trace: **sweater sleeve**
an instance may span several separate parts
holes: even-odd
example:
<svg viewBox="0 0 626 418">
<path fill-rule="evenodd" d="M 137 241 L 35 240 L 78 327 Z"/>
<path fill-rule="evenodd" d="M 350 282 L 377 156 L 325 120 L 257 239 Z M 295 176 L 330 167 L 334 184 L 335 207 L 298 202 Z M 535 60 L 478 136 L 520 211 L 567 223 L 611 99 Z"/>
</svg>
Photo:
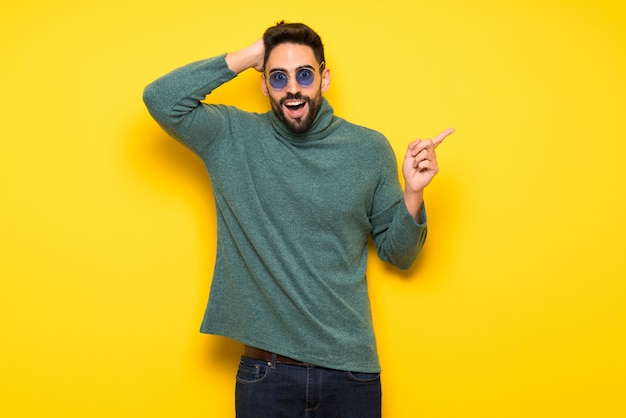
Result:
<svg viewBox="0 0 626 418">
<path fill-rule="evenodd" d="M 144 89 L 143 98 L 144 102 L 152 116 L 167 133 L 198 153 L 218 136 L 220 132 L 227 128 L 227 120 L 224 116 L 220 106 L 209 106 L 200 102 L 216 88 L 228 81 L 236 77 L 236 73 L 229 69 L 226 63 L 224 55 L 219 56 L 192 63 L 177 69 L 161 77 L 150 84 Z"/>
<path fill-rule="evenodd" d="M 380 167 L 380 177 L 375 196 L 370 221 L 372 225 L 372 236 L 379 258 L 403 270 L 408 269 L 417 258 L 426 240 L 427 232 L 426 211 L 424 205 L 422 206 L 420 222 L 416 222 L 415 218 L 409 213 L 404 202 L 401 188 L 398 177 L 396 159 L 392 149 L 389 145 L 381 158 Z"/>
</svg>

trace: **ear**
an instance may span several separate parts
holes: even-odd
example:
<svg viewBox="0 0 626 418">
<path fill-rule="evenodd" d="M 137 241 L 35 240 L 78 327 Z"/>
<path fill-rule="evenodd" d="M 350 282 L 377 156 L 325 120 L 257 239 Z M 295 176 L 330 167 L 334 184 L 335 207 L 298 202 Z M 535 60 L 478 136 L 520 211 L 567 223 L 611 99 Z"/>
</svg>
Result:
<svg viewBox="0 0 626 418">
<path fill-rule="evenodd" d="M 269 94 L 264 73 L 261 73 L 261 89 L 264 96 L 269 96 Z"/>
<path fill-rule="evenodd" d="M 322 75 L 321 90 L 322 92 L 326 92 L 329 89 L 331 80 L 331 74 L 330 70 L 325 68 L 323 71 Z"/>
</svg>

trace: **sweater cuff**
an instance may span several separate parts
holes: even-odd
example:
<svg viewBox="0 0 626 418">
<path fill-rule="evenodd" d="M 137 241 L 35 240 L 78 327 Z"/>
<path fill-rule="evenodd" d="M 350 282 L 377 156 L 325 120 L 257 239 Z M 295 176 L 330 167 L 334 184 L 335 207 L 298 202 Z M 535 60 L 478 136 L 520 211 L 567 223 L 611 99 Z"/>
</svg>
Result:
<svg viewBox="0 0 626 418">
<path fill-rule="evenodd" d="M 418 222 L 416 220 L 406 207 L 406 205 L 402 204 L 403 209 L 402 210 L 402 221 L 415 226 L 420 227 L 425 227 L 427 223 L 427 219 L 426 210 L 424 202 L 422 202 L 420 213 L 420 218 Z"/>
</svg>

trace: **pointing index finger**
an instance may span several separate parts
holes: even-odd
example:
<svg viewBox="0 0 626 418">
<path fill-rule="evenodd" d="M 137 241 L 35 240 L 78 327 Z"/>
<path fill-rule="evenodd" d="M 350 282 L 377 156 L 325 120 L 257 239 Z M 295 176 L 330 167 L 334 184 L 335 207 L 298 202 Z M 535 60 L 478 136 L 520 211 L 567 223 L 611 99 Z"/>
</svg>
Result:
<svg viewBox="0 0 626 418">
<path fill-rule="evenodd" d="M 433 138 L 432 142 L 435 148 L 442 143 L 445 138 L 453 133 L 456 130 L 453 128 L 449 128 L 444 131 L 434 138 Z"/>
</svg>

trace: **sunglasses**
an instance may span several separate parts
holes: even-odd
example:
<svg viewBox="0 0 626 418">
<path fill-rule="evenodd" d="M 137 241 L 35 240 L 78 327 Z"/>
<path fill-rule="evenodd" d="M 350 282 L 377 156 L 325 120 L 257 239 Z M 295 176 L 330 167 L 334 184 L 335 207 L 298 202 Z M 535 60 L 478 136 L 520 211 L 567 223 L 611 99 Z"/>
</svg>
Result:
<svg viewBox="0 0 626 418">
<path fill-rule="evenodd" d="M 287 86 L 290 77 L 289 74 L 281 70 L 272 70 L 267 78 L 271 87 L 277 90 L 282 90 Z M 315 72 L 314 68 L 310 66 L 306 66 L 298 69 L 296 72 L 295 77 L 296 82 L 301 86 L 306 87 L 310 86 L 313 82 L 315 78 Z M 323 61 L 317 69 L 321 69 L 325 64 Z"/>
</svg>

